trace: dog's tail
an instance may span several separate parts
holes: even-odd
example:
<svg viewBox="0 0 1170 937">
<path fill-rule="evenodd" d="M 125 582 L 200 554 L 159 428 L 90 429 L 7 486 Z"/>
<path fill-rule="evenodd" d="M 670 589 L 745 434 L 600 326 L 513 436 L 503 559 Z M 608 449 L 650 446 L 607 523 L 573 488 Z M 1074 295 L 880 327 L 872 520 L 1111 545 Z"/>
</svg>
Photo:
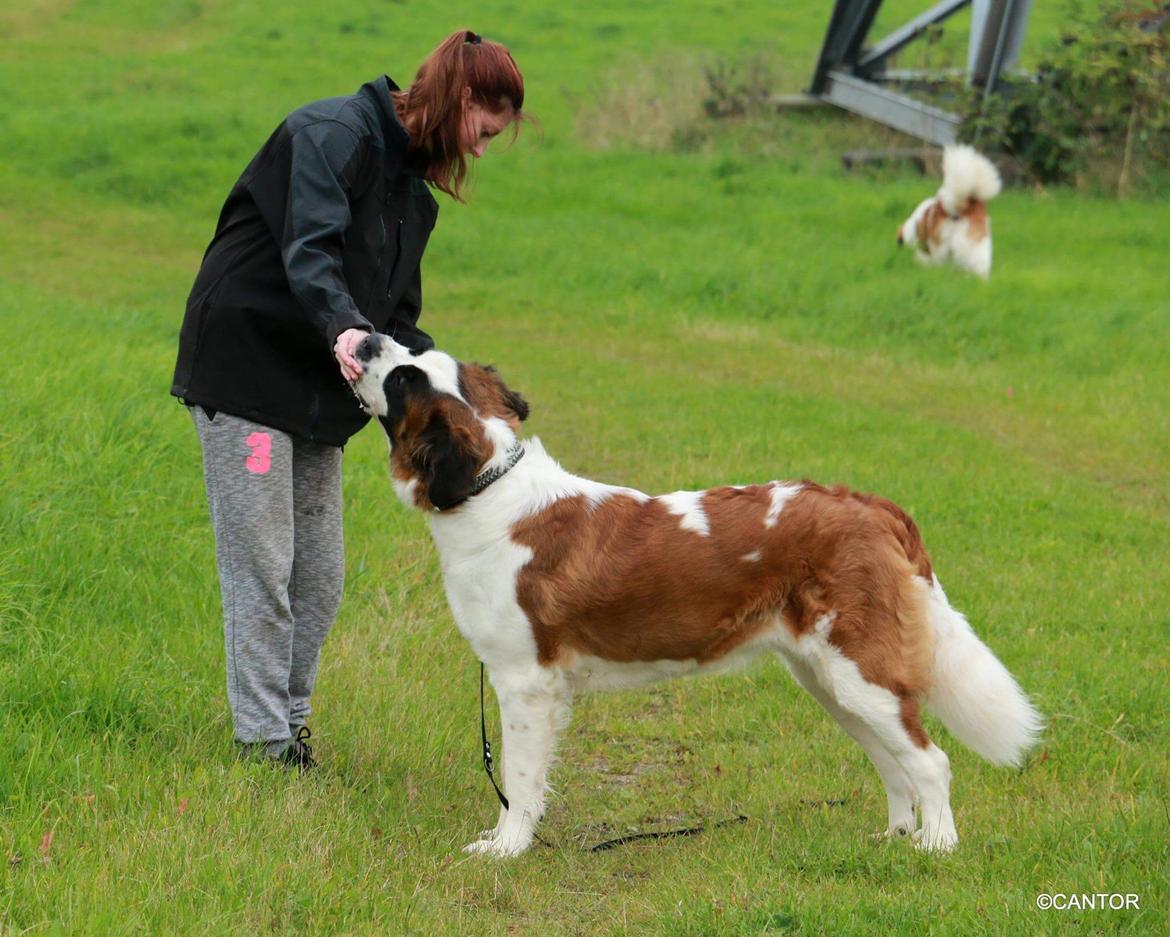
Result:
<svg viewBox="0 0 1170 937">
<path fill-rule="evenodd" d="M 1011 674 L 974 632 L 965 617 L 951 606 L 937 580 L 933 581 L 927 601 L 927 615 L 934 639 L 931 686 L 926 696 L 926 705 L 958 739 L 982 757 L 995 764 L 1019 766 L 1037 742 L 1044 727 L 1043 717 L 1035 710 Z"/>
<path fill-rule="evenodd" d="M 952 216 L 964 214 L 973 202 L 988 202 L 1000 192 L 1001 182 L 998 171 L 990 161 L 968 145 L 956 145 L 945 148 L 943 162 L 943 185 L 938 194 L 944 209 Z"/>
</svg>

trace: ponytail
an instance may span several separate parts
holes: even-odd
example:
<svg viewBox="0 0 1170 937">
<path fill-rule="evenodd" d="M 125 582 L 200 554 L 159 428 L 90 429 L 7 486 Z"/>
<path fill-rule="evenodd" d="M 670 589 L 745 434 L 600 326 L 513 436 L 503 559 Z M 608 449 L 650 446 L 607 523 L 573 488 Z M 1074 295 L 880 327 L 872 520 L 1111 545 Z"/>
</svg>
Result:
<svg viewBox="0 0 1170 937">
<path fill-rule="evenodd" d="M 409 88 L 394 94 L 396 109 L 411 136 L 411 150 L 422 151 L 428 164 L 426 180 L 458 201 L 462 201 L 461 190 L 467 174 L 467 159 L 461 148 L 460 137 L 467 99 L 463 89 L 469 89 L 469 99 L 497 114 L 510 107 L 519 121 L 524 98 L 523 78 L 512 56 L 503 45 L 483 38 L 472 30 L 458 30 L 446 38 L 423 62 Z"/>
</svg>

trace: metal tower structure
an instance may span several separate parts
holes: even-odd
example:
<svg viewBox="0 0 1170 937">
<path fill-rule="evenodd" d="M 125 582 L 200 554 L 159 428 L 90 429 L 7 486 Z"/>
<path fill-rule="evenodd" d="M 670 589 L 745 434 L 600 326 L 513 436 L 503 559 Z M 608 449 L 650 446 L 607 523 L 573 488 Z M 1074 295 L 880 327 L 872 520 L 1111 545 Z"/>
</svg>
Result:
<svg viewBox="0 0 1170 937">
<path fill-rule="evenodd" d="M 942 0 L 880 41 L 867 47 L 866 40 L 883 0 L 836 0 L 809 93 L 817 98 L 929 142 L 942 145 L 955 141 L 961 118 L 955 113 L 924 103 L 893 87 L 897 83 L 938 77 L 921 72 L 895 71 L 887 68 L 887 60 L 935 24 L 941 22 L 967 6 L 972 6 L 972 20 L 965 75 L 967 83 L 991 95 L 1003 70 L 1015 66 L 1031 7 L 1031 0 Z"/>
</svg>

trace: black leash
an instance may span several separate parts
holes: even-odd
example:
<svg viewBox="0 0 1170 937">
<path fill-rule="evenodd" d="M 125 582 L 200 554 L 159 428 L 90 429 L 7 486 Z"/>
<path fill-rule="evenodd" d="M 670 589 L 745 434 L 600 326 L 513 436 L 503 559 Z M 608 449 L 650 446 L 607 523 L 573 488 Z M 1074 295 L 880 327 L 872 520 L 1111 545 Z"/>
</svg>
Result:
<svg viewBox="0 0 1170 937">
<path fill-rule="evenodd" d="M 507 810 L 509 806 L 507 799 L 494 778 L 492 750 L 486 731 L 486 722 L 484 702 L 484 666 L 481 661 L 481 691 L 480 695 L 481 709 L 481 726 L 483 762 L 485 770 L 503 808 Z"/>
<path fill-rule="evenodd" d="M 648 839 L 663 839 L 690 836 L 705 832 L 708 827 L 701 825 L 696 827 L 665 831 L 654 831 L 631 834 L 603 842 L 590 848 L 589 852 L 597 852 L 604 851 L 636 841 Z M 716 829 L 734 824 L 747 822 L 748 818 L 744 815 L 737 815 L 736 817 L 721 821 L 713 825 L 710 829 Z"/>
</svg>

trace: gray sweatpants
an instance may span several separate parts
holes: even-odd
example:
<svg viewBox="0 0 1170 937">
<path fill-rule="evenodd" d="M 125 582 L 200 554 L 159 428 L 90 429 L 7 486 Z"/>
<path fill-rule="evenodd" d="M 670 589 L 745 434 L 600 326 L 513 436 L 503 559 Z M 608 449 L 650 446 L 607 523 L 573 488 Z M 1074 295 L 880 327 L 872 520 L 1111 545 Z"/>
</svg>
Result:
<svg viewBox="0 0 1170 937">
<path fill-rule="evenodd" d="M 342 595 L 344 568 L 341 508 L 341 448 L 312 443 L 223 412 L 210 419 L 200 405 L 191 408 L 202 447 L 205 478 L 213 527 L 224 612 L 228 696 L 237 740 L 247 743 L 288 739 L 308 718 L 320 649 L 336 615 Z"/>
</svg>

